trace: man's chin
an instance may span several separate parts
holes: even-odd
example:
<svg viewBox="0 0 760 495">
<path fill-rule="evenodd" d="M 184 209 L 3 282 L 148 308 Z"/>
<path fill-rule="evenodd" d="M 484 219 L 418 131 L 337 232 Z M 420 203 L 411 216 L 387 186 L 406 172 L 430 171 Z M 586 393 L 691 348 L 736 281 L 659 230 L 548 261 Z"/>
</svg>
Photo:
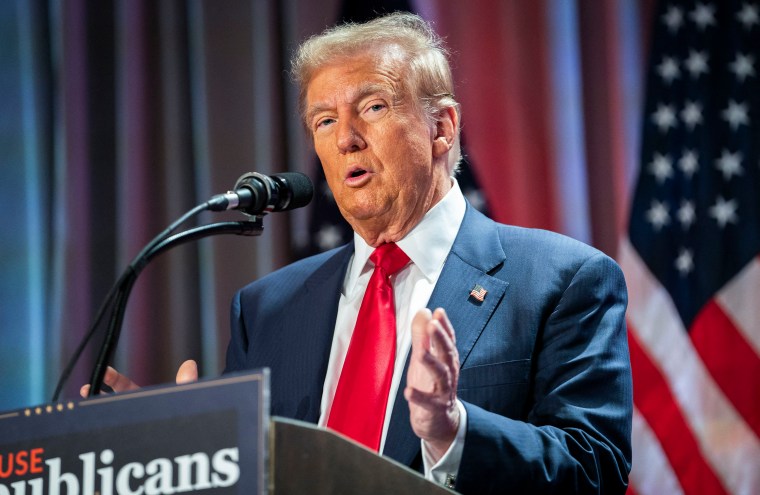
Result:
<svg viewBox="0 0 760 495">
<path fill-rule="evenodd" d="M 355 203 L 344 208 L 339 206 L 339 209 L 342 215 L 352 227 L 356 230 L 362 226 L 367 227 L 371 225 L 375 225 L 382 222 L 384 218 L 389 218 L 389 212 L 392 207 L 379 207 L 379 205 Z"/>
<path fill-rule="evenodd" d="M 363 190 L 352 191 L 341 198 L 336 197 L 336 201 L 341 214 L 348 220 L 350 218 L 360 221 L 367 221 L 382 215 L 393 206 L 390 204 L 383 204 L 377 200 L 374 194 L 368 194 L 369 191 Z"/>
</svg>

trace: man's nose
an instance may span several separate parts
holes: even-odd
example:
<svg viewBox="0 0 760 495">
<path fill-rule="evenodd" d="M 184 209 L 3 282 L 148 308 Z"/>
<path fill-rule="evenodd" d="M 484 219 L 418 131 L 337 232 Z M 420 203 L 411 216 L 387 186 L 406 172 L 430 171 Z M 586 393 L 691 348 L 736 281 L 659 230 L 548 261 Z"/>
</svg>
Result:
<svg viewBox="0 0 760 495">
<path fill-rule="evenodd" d="M 338 123 L 337 145 L 341 153 L 349 153 L 359 151 L 366 148 L 366 143 L 360 131 L 351 119 L 344 119 Z"/>
</svg>

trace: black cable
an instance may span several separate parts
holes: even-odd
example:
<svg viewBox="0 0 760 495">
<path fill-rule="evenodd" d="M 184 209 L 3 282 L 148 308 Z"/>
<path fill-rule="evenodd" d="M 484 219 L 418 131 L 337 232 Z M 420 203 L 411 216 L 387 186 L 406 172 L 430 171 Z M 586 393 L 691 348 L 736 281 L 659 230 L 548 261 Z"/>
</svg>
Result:
<svg viewBox="0 0 760 495">
<path fill-rule="evenodd" d="M 173 247 L 188 242 L 213 235 L 222 234 L 231 234 L 252 236 L 260 234 L 263 229 L 261 219 L 258 218 L 254 221 L 223 222 L 196 227 L 170 237 L 152 241 L 129 266 L 127 273 L 131 275 L 123 279 L 122 284 L 114 303 L 114 308 L 110 322 L 91 376 L 89 396 L 97 395 L 102 388 L 104 376 L 109 362 L 111 362 L 120 334 L 127 303 L 133 286 L 140 272 L 155 257 Z"/>
<path fill-rule="evenodd" d="M 69 360 L 58 381 L 52 398 L 52 403 L 57 401 L 76 364 L 81 357 L 82 352 L 95 334 L 103 319 L 107 310 L 112 304 L 118 292 L 119 287 L 123 284 L 123 280 L 127 275 L 126 271 L 112 287 L 100 307 L 97 313 L 94 322 L 90 327 L 88 331 L 82 339 Z"/>
<path fill-rule="evenodd" d="M 148 243 L 143 249 L 133 260 L 111 288 L 96 314 L 95 320 L 73 353 L 62 373 L 57 384 L 52 399 L 53 403 L 58 401 L 64 387 L 86 347 L 97 332 L 103 322 L 104 318 L 108 313 L 110 323 L 118 320 L 116 311 L 119 305 L 127 303 L 125 299 L 122 304 L 120 301 L 124 296 L 123 290 L 128 278 L 137 276 L 147 263 L 155 248 L 160 245 L 182 224 L 203 211 L 210 209 L 210 203 L 213 199 L 198 205 L 184 214 Z M 100 369 L 103 363 L 96 364 Z"/>
</svg>

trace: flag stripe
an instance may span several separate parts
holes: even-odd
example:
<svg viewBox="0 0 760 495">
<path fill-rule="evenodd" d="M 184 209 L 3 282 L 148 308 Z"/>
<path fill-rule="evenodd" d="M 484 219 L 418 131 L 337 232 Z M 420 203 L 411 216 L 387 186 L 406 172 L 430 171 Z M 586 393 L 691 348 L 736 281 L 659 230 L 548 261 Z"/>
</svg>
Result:
<svg viewBox="0 0 760 495">
<path fill-rule="evenodd" d="M 711 300 L 698 315 L 691 327 L 690 336 L 695 348 L 704 362 L 706 367 L 718 385 L 747 423 L 754 431 L 756 436 L 760 438 L 760 359 L 737 330 L 735 326 L 715 301 Z M 735 364 L 741 362 L 741 367 Z"/>
<path fill-rule="evenodd" d="M 629 242 L 625 237 L 620 244 L 620 263 L 626 276 L 629 293 L 629 305 L 628 318 L 637 339 L 671 385 L 674 398 L 684 413 L 687 422 L 699 446 L 699 450 L 721 479 L 732 492 L 742 493 L 742 487 L 760 487 L 760 444 L 752 431 L 737 413 L 705 369 L 686 332 L 675 308 L 667 292 L 651 274 Z M 646 389 L 639 388 L 639 393 L 646 393 L 649 386 L 646 379 L 639 376 L 634 369 L 634 383 L 641 382 L 646 385 Z M 637 406 L 641 399 L 635 390 L 634 395 Z M 729 437 L 733 443 L 728 445 L 725 441 Z"/>
<path fill-rule="evenodd" d="M 638 408 L 634 408 L 632 436 L 632 443 L 634 459 L 630 478 L 631 484 L 635 486 L 636 492 L 642 495 L 658 495 L 665 493 L 672 495 L 680 495 L 684 494 L 677 477 L 655 434 Z M 629 485 L 628 495 L 632 493 Z"/>
<path fill-rule="evenodd" d="M 629 345 L 634 376 L 634 397 L 638 408 L 660 440 L 663 450 L 686 493 L 694 493 L 702 489 L 711 494 L 727 493 L 722 484 L 701 456 L 695 458 L 691 455 L 700 449 L 699 442 L 695 439 L 680 410 L 667 382 L 640 344 L 635 332 L 629 332 Z"/>
<path fill-rule="evenodd" d="M 760 356 L 760 258 L 757 257 L 720 291 L 717 298 L 720 305 L 737 325 L 737 329 L 741 332 L 756 354 Z"/>
</svg>

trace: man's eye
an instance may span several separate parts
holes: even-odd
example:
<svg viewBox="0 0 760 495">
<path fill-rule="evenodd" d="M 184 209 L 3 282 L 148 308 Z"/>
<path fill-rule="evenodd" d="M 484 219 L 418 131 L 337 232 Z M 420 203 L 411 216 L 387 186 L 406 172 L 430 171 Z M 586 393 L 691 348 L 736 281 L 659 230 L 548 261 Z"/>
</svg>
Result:
<svg viewBox="0 0 760 495">
<path fill-rule="evenodd" d="M 388 108 L 387 104 L 381 103 L 374 103 L 365 107 L 364 114 L 364 118 L 373 121 L 380 118 L 385 115 Z"/>
<path fill-rule="evenodd" d="M 326 118 L 318 121 L 315 127 L 318 128 L 322 128 L 331 125 L 335 120 L 331 118 Z"/>
</svg>

